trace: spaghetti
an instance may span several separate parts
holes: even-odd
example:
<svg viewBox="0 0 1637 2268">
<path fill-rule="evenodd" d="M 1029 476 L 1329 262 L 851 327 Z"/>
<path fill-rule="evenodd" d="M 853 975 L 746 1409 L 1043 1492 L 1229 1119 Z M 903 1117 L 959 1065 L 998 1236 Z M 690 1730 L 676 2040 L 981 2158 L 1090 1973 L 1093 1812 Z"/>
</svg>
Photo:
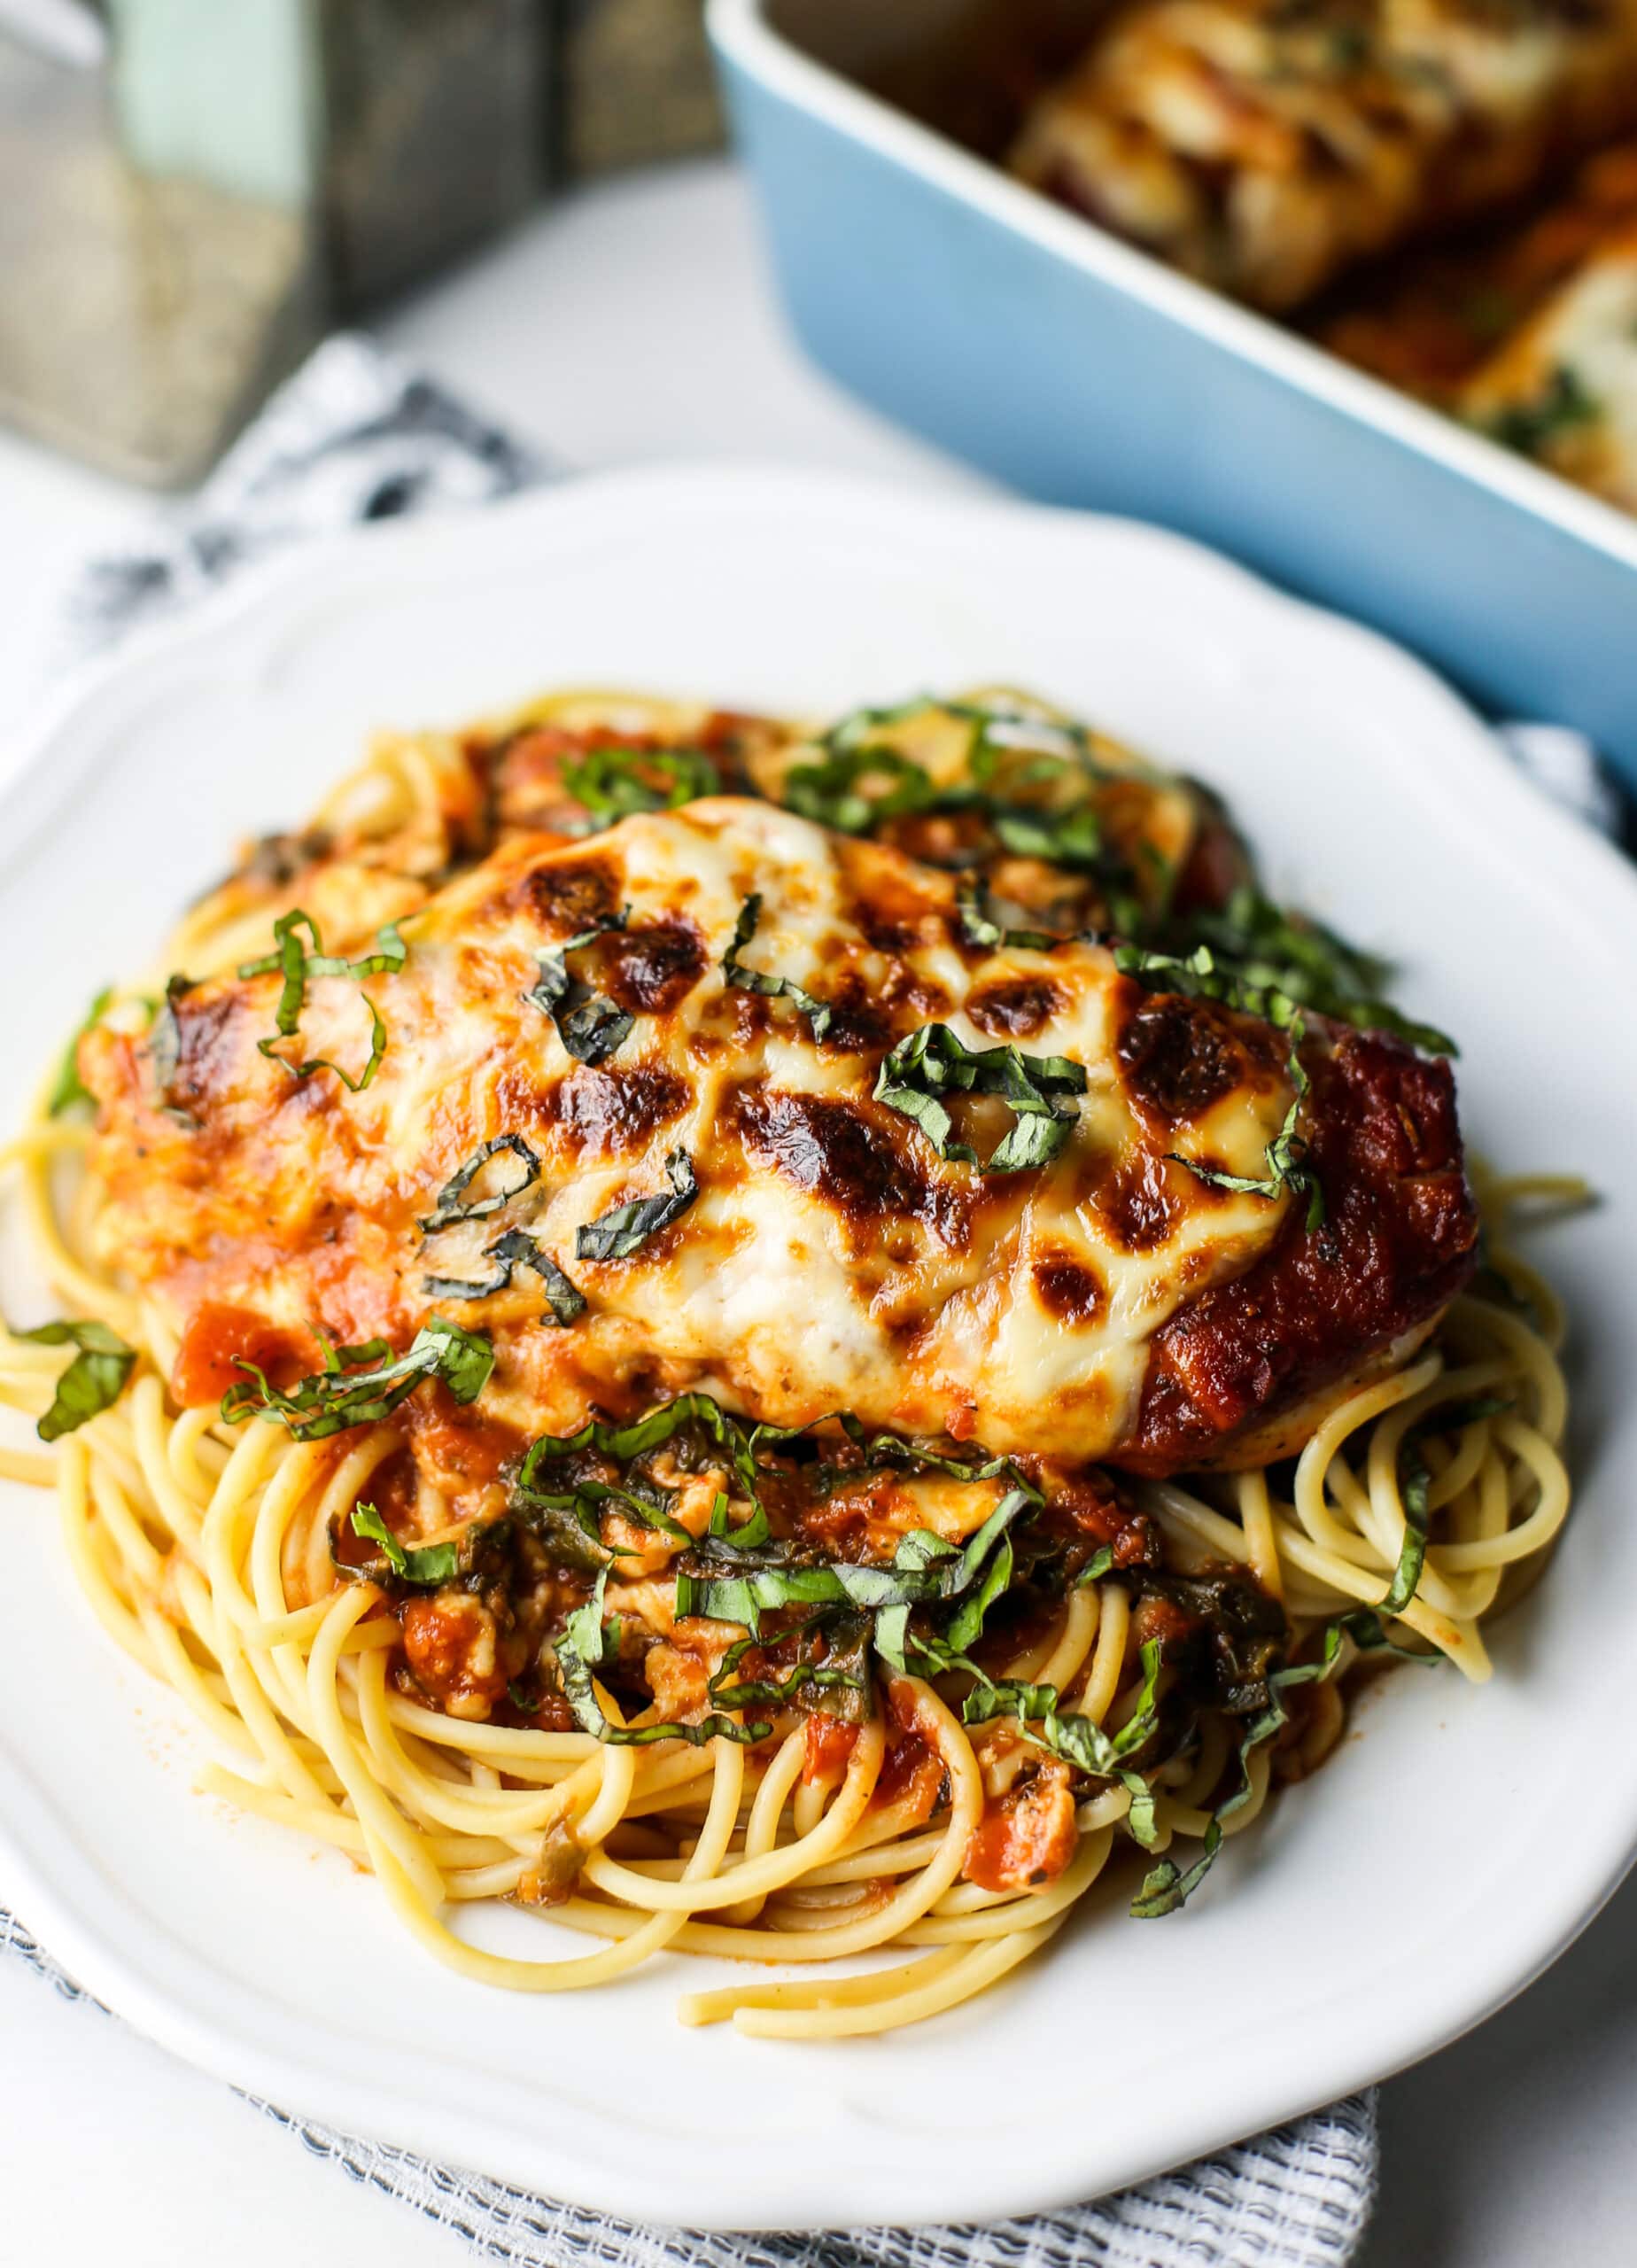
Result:
<svg viewBox="0 0 1637 2268">
<path fill-rule="evenodd" d="M 687 1995 L 683 2021 L 799 2039 L 877 2032 L 951 2008 L 1017 1967 L 1062 1928 L 1121 1848 L 1142 1846 L 1138 1915 L 1171 1912 L 1279 1783 L 1311 1771 L 1337 1742 L 1354 1666 L 1388 1650 L 1489 1675 L 1482 1624 L 1532 1580 L 1568 1511 L 1559 1304 L 1502 1239 L 1512 1210 L 1577 1200 L 1569 1179 L 1477 1177 L 1487 1244 L 1483 1270 L 1424 1333 L 1332 1394 L 1293 1456 L 1225 1470 L 1125 1474 L 952 1440 L 896 1439 L 839 1419 L 755 1428 L 706 1394 L 673 1392 L 643 1414 L 542 1438 L 508 1475 L 505 1514 L 464 1519 L 403 1472 L 421 1400 L 465 1394 L 448 1368 L 406 1371 L 349 1348 L 299 1389 L 248 1348 L 231 1360 L 255 1423 L 177 1392 L 190 1354 L 173 1302 L 110 1259 L 97 1231 L 105 1197 L 76 1071 L 63 1074 L 4 1154 L 71 1334 L 0 1340 L 0 1396 L 59 1438 L 52 1449 L 0 1448 L 0 1472 L 56 1490 L 66 1553 L 108 1634 L 189 1704 L 217 1751 L 202 1787 L 365 1863 L 406 1929 L 435 1956 L 477 1982 L 530 1992 L 600 1985 L 666 1948 L 797 1971 Z M 469 749 L 390 742 L 292 852 L 249 865 L 183 924 L 169 967 L 229 969 L 265 946 L 270 908 L 352 903 L 342 945 L 415 906 L 452 862 Z M 583 695 L 531 716 L 628 755 L 604 784 L 679 804 L 701 720 L 649 709 L 621 735 Z M 513 1899 L 588 1940 L 580 1953 L 525 1961 L 480 1949 L 454 1924 L 461 1906 Z M 98 1008 L 104 1029 L 142 1034 L 156 1013 L 134 993 Z M 787 780 L 794 736 L 742 724 L 738 735 Z M 1083 893 L 1084 866 L 1049 872 L 1050 889 Z M 1031 912 L 1014 859 L 1004 878 L 1012 909 Z M 851 1974 L 834 1967 L 865 1953 L 899 1956 Z M 530 790 L 561 795 L 561 763 Z"/>
</svg>

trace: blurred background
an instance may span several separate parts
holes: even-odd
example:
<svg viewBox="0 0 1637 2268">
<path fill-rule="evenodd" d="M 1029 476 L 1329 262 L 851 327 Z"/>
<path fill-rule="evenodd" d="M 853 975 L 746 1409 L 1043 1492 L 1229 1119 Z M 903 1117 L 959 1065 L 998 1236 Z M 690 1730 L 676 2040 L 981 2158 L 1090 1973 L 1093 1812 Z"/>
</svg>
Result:
<svg viewBox="0 0 1637 2268">
<path fill-rule="evenodd" d="M 1626 658 L 1637 609 L 1637 0 L 0 0 L 0 424 L 127 483 L 184 493 L 200 481 L 280 380 L 337 327 L 400 324 L 563 216 L 569 232 L 648 198 L 600 295 L 594 336 L 563 337 L 568 303 L 496 307 L 492 361 L 527 354 L 540 408 L 572 357 L 617 401 L 643 386 L 643 451 L 687 439 L 666 424 L 665 392 L 701 382 L 670 338 L 641 330 L 639 292 L 687 293 L 691 318 L 741 251 L 741 190 L 710 221 L 680 217 L 703 176 L 674 162 L 721 148 L 731 116 L 786 313 L 812 361 L 865 403 L 983 475 L 1044 499 L 1129 512 L 1190 532 L 1411 644 L 1493 710 L 1577 725 L 1637 778 L 1637 699 Z M 525 437 L 573 457 L 573 439 L 532 414 Z M 635 325 L 644 366 L 612 369 L 608 355 Z M 533 291 L 539 260 L 510 269 L 515 291 Z"/>
<path fill-rule="evenodd" d="M 525 214 L 550 190 L 616 168 L 710 147 L 722 132 L 697 0 L 0 0 L 0 414 L 21 429 L 128 478 L 171 488 L 198 480 L 273 384 L 331 327 L 357 319 Z"/>
</svg>

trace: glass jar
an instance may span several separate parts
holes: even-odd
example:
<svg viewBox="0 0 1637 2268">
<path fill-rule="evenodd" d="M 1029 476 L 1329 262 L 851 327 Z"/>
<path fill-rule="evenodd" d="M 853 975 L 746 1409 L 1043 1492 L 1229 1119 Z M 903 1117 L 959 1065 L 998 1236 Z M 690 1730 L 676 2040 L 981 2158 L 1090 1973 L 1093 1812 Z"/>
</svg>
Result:
<svg viewBox="0 0 1637 2268">
<path fill-rule="evenodd" d="M 554 13 L 547 0 L 0 0 L 0 417 L 126 477 L 169 486 L 198 478 L 272 384 L 329 329 L 524 212 L 546 181 Z"/>
</svg>

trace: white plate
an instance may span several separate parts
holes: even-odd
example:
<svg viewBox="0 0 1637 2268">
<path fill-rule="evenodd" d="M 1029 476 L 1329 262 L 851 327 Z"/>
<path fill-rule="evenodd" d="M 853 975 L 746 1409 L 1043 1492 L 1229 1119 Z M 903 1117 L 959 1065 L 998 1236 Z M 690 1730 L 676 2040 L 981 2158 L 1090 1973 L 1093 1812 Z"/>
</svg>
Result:
<svg viewBox="0 0 1637 2268">
<path fill-rule="evenodd" d="M 1637 1556 L 1630 1477 L 1637 1468 L 1637 1217 L 1625 1185 L 1636 1115 L 1637 889 L 1616 854 L 1541 802 L 1450 694 L 1385 642 L 1280 596 L 1201 550 L 1137 526 L 1002 504 L 924 502 L 828 479 L 715 470 L 591 480 L 467 519 L 375 532 L 299 558 L 134 655 L 64 702 L 33 738 L 0 822 L 0 959 L 10 997 L 0 1123 L 13 1122 L 33 1079 L 99 982 L 143 960 L 242 833 L 297 821 L 376 725 L 453 721 L 563 681 L 618 683 L 799 711 L 997 678 L 1028 683 L 1222 788 L 1261 849 L 1272 882 L 1403 960 L 1406 1000 L 1462 1037 L 1463 1112 L 1472 1138 L 1505 1164 L 1582 1169 L 1610 1195 L 1602 1212 L 1554 1231 L 1543 1257 L 1573 1301 L 1579 1508 L 1548 1580 L 1495 1635 L 1496 1679 L 1477 1691 L 1449 1672 L 1389 1680 L 1332 1764 L 1234 1845 L 1184 1915 L 1138 1924 L 1110 1901 L 981 2002 L 888 2039 L 802 2047 L 681 2028 L 671 2007 L 701 1967 L 667 1956 L 607 1990 L 547 2000 L 492 1993 L 426 1961 L 349 1864 L 192 1792 L 198 1748 L 176 1705 L 116 1658 L 73 1587 L 43 1497 L 9 1489 L 0 1624 L 0 1892 L 87 1986 L 173 2050 L 291 2108 L 579 2202 L 694 2227 L 966 2220 L 1050 2206 L 1127 2183 L 1385 2075 L 1472 2025 L 1557 1954 L 1619 1880 L 1637 1845 L 1637 1757 L 1630 1677 Z M 548 1924 L 506 1912 L 480 1922 L 487 1940 L 555 1952 Z"/>
</svg>

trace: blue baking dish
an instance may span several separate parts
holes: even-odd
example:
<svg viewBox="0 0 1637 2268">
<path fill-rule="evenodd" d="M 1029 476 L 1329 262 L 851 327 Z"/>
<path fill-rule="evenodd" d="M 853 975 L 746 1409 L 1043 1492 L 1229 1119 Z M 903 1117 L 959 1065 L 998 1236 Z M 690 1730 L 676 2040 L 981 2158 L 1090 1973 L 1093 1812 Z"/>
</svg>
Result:
<svg viewBox="0 0 1637 2268">
<path fill-rule="evenodd" d="M 1593 735 L 1637 787 L 1637 523 L 1054 206 L 865 88 L 914 41 L 946 41 L 974 9 L 963 0 L 709 0 L 708 22 L 741 145 L 760 187 L 780 288 L 798 333 L 819 363 L 887 413 L 1036 497 L 1151 518 L 1214 544 L 1302 593 L 1365 619 L 1415 648 L 1496 710 L 1570 721 Z"/>
</svg>

